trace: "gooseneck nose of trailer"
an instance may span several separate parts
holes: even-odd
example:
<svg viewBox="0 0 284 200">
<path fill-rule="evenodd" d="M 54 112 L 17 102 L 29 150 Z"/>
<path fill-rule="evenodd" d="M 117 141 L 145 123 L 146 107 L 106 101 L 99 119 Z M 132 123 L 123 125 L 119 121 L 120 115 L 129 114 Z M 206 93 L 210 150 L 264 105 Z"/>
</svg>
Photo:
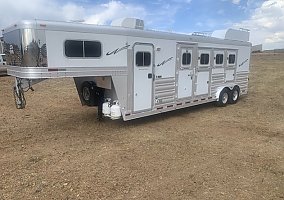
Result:
<svg viewBox="0 0 284 200">
<path fill-rule="evenodd" d="M 21 29 L 16 29 L 8 31 L 3 33 L 4 43 L 4 52 L 6 55 L 6 59 L 7 65 L 23 67 L 47 67 L 47 52 L 45 32 L 44 30 L 40 30 L 28 28 Z"/>
</svg>

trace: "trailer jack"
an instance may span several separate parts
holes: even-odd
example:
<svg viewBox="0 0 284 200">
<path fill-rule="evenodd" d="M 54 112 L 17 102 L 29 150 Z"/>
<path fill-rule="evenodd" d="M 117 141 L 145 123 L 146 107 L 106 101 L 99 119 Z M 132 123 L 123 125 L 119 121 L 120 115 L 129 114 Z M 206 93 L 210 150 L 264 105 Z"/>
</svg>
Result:
<svg viewBox="0 0 284 200">
<path fill-rule="evenodd" d="M 13 88 L 13 92 L 15 101 L 16 108 L 19 109 L 24 109 L 26 105 L 26 101 L 24 93 L 28 91 L 29 90 L 34 91 L 34 88 L 33 90 L 32 85 L 42 81 L 45 79 L 38 79 L 34 81 L 36 83 L 32 83 L 32 80 L 29 79 L 15 78 L 15 84 Z"/>
<path fill-rule="evenodd" d="M 13 88 L 13 92 L 15 101 L 16 108 L 19 109 L 24 109 L 26 104 L 26 102 L 24 94 L 24 90 L 22 86 L 22 79 L 18 78 L 15 78 L 15 84 Z"/>
</svg>

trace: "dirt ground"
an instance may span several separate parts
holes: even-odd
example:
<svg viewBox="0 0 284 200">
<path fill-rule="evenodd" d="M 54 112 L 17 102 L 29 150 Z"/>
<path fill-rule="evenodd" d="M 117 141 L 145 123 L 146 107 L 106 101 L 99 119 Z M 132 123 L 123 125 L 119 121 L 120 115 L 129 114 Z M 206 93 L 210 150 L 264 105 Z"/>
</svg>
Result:
<svg viewBox="0 0 284 200">
<path fill-rule="evenodd" d="M 35 92 L 27 92 L 27 106 L 25 110 L 17 110 L 14 104 L 11 88 L 14 80 L 10 77 L 0 77 L 0 199 L 152 199 L 179 199 L 183 200 L 192 199 L 256 199 L 284 199 L 284 54 L 254 54 L 252 60 L 249 88 L 249 94 L 241 98 L 237 104 L 221 108 L 208 104 L 127 122 L 106 120 L 102 122 L 96 121 L 96 108 L 81 107 L 72 79 L 49 80 L 34 86 Z"/>
</svg>

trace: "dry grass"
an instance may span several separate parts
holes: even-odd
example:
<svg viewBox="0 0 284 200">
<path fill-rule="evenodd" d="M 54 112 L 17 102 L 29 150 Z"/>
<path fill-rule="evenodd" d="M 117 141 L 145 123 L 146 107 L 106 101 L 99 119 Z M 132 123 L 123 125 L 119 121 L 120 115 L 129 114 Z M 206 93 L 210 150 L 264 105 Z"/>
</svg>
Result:
<svg viewBox="0 0 284 200">
<path fill-rule="evenodd" d="M 1 77 L 0 83 L 0 199 L 172 199 L 284 199 L 284 191 L 284 58 L 284 54 L 255 54 L 252 58 L 249 93 L 235 105 L 219 108 L 209 104 L 128 122 L 110 121 L 97 122 L 95 108 L 81 107 L 72 79 L 50 80 L 35 86 L 36 92 L 29 92 L 26 97 L 28 104 L 26 110 L 15 110 L 11 89 L 13 79 L 9 77 Z"/>
</svg>

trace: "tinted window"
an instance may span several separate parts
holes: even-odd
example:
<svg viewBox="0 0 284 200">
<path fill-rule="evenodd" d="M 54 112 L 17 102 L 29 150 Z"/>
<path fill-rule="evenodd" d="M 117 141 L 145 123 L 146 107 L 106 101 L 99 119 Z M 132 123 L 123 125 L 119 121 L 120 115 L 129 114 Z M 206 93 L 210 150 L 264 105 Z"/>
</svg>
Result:
<svg viewBox="0 0 284 200">
<path fill-rule="evenodd" d="M 209 63 L 209 54 L 201 54 L 200 59 L 200 64 L 203 65 L 208 65 Z"/>
<path fill-rule="evenodd" d="M 223 54 L 217 54 L 215 60 L 216 58 L 216 64 L 223 64 Z"/>
<path fill-rule="evenodd" d="M 183 53 L 182 58 L 182 65 L 190 65 L 191 63 L 191 53 Z"/>
<path fill-rule="evenodd" d="M 83 57 L 83 41 L 78 41 L 68 40 L 66 41 L 65 42 L 65 55 L 68 57 Z"/>
<path fill-rule="evenodd" d="M 150 52 L 137 52 L 136 55 L 136 66 L 150 66 L 151 62 L 151 56 Z"/>
<path fill-rule="evenodd" d="M 229 57 L 229 64 L 235 64 L 235 54 L 230 54 Z"/>
<path fill-rule="evenodd" d="M 101 43 L 96 41 L 84 41 L 84 49 L 85 57 L 101 57 Z"/>
<path fill-rule="evenodd" d="M 136 66 L 143 66 L 143 52 L 137 52 L 136 55 Z"/>
<path fill-rule="evenodd" d="M 144 52 L 144 66 L 150 66 L 151 60 L 151 54 L 148 52 Z"/>
<path fill-rule="evenodd" d="M 97 57 L 101 57 L 102 50 L 101 49 L 101 43 L 96 41 L 84 41 L 72 40 L 68 40 L 66 41 L 65 42 L 65 55 L 68 57 L 81 58 L 85 57 L 90 58 Z"/>
</svg>

